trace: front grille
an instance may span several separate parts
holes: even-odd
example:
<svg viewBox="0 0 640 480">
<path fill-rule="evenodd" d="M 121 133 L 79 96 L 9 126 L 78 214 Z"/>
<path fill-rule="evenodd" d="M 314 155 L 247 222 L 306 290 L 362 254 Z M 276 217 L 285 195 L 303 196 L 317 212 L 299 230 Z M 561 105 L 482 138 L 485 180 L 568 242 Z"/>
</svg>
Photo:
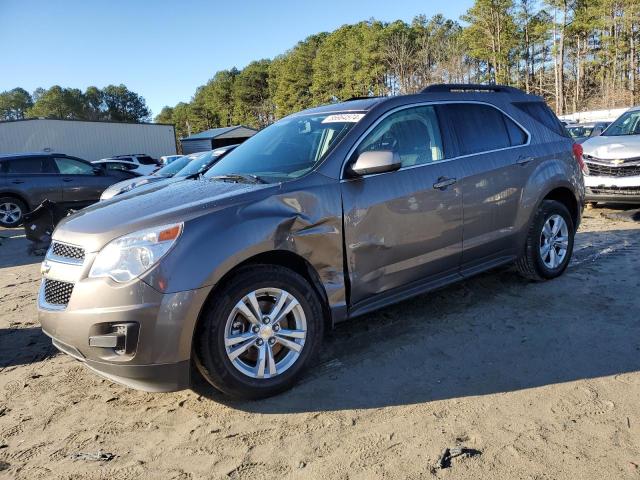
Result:
<svg viewBox="0 0 640 480">
<path fill-rule="evenodd" d="M 72 283 L 48 279 L 45 279 L 44 288 L 44 300 L 51 305 L 59 305 L 66 306 L 68 303 L 73 290 L 74 284 Z"/>
<path fill-rule="evenodd" d="M 612 166 L 597 164 L 586 162 L 589 170 L 589 175 L 594 176 L 619 177 L 640 176 L 640 165 Z"/>
<path fill-rule="evenodd" d="M 640 187 L 587 187 L 587 192 L 596 195 L 621 195 L 640 196 Z"/>
<path fill-rule="evenodd" d="M 85 253 L 83 248 L 62 243 L 57 242 L 53 242 L 51 249 L 52 254 L 60 257 L 73 259 L 78 260 L 84 260 Z"/>
</svg>

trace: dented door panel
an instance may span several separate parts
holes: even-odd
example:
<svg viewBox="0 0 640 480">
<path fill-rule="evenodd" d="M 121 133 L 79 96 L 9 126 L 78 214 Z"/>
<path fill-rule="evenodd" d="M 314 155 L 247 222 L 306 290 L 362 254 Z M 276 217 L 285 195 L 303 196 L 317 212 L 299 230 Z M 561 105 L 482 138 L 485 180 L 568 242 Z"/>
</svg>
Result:
<svg viewBox="0 0 640 480">
<path fill-rule="evenodd" d="M 350 300 L 353 304 L 385 291 L 408 284 L 417 280 L 426 280 L 455 272 L 460 265 L 462 246 L 462 193 L 458 182 L 441 190 L 433 187 L 443 178 L 455 178 L 462 174 L 455 162 L 444 161 L 384 174 L 346 181 L 341 184 L 343 198 L 346 258 L 351 287 Z"/>
</svg>

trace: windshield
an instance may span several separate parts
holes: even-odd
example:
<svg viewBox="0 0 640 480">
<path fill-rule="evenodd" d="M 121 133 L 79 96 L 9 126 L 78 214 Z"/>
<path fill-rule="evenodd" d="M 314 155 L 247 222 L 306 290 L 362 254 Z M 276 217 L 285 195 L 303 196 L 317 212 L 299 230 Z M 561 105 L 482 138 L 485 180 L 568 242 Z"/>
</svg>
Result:
<svg viewBox="0 0 640 480">
<path fill-rule="evenodd" d="M 169 164 L 161 168 L 154 173 L 154 175 L 167 176 L 172 176 L 182 169 L 185 166 L 189 163 L 191 159 L 187 156 L 183 156 L 175 160 Z"/>
<path fill-rule="evenodd" d="M 640 110 L 626 112 L 623 114 L 608 127 L 602 135 L 605 136 L 613 136 L 636 135 L 640 135 Z"/>
<path fill-rule="evenodd" d="M 571 137 L 575 139 L 578 138 L 586 137 L 590 136 L 593 129 L 593 127 L 589 126 L 590 127 L 580 126 L 569 126 L 571 127 L 567 127 L 567 129 Z"/>
<path fill-rule="evenodd" d="M 217 163 L 204 175 L 208 178 L 234 174 L 243 174 L 259 176 L 260 180 L 269 183 L 290 180 L 304 175 L 325 158 L 328 153 L 364 114 L 346 113 L 348 114 L 329 114 L 288 117 L 264 129 L 240 145 Z"/>
<path fill-rule="evenodd" d="M 209 151 L 201 154 L 178 172 L 176 176 L 180 177 L 199 174 L 205 171 L 211 163 L 218 156 L 214 156 L 214 151 Z"/>
</svg>

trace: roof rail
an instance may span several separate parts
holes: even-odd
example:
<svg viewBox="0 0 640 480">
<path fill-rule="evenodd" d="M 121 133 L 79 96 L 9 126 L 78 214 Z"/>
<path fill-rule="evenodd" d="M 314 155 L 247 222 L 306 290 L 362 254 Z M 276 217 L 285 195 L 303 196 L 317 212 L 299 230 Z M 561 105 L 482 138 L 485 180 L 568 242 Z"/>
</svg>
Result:
<svg viewBox="0 0 640 480">
<path fill-rule="evenodd" d="M 484 92 L 505 93 L 527 95 L 524 91 L 514 87 L 502 85 L 497 85 L 493 84 L 489 85 L 483 84 L 435 84 L 427 87 L 422 90 L 421 93 L 443 93 L 466 92 Z"/>
<path fill-rule="evenodd" d="M 378 96 L 380 95 L 376 96 L 357 96 L 351 97 L 345 100 L 342 101 L 345 102 L 360 100 L 367 100 L 371 99 L 382 98 L 382 96 Z"/>
</svg>

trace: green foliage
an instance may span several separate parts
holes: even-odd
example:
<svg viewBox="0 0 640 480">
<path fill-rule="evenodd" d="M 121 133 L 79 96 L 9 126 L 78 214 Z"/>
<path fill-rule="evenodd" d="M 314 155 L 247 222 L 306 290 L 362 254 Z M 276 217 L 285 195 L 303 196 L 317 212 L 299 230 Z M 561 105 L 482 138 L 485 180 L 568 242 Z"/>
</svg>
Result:
<svg viewBox="0 0 640 480">
<path fill-rule="evenodd" d="M 33 105 L 33 100 L 30 94 L 24 89 L 18 87 L 9 91 L 1 92 L 0 95 L 0 117 L 7 120 L 15 120 L 25 118 L 26 113 Z"/>
<path fill-rule="evenodd" d="M 116 86 L 110 85 L 101 90 L 94 86 L 88 87 L 85 92 L 74 88 L 66 88 L 56 85 L 48 89 L 38 88 L 31 95 L 22 88 L 18 88 L 0 93 L 0 119 L 11 120 L 26 118 L 44 118 L 90 120 L 107 120 L 127 122 L 141 122 L 149 119 L 150 113 L 143 98 L 123 85 Z"/>
</svg>

